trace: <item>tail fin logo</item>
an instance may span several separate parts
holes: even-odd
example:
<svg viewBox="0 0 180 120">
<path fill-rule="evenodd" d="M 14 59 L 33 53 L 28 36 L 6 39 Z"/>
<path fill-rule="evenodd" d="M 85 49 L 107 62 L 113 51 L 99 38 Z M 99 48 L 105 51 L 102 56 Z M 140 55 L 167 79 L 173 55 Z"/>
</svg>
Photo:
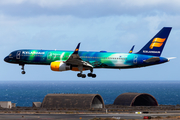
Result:
<svg viewBox="0 0 180 120">
<path fill-rule="evenodd" d="M 167 38 L 154 38 L 154 39 L 149 47 L 151 49 L 153 49 L 155 47 L 161 47 L 166 39 Z"/>
</svg>

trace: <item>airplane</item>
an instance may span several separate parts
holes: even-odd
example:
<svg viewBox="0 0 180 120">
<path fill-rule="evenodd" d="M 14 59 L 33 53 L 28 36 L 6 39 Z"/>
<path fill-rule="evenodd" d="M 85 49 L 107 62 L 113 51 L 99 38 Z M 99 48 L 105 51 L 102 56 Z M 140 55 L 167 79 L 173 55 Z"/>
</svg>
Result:
<svg viewBox="0 0 180 120">
<path fill-rule="evenodd" d="M 83 71 L 88 70 L 91 72 L 87 74 L 88 78 L 89 77 L 96 78 L 96 74 L 92 73 L 95 68 L 100 68 L 121 69 L 138 68 L 143 67 L 160 64 L 170 61 L 170 59 L 174 59 L 174 57 L 169 58 L 161 57 L 160 57 L 167 40 L 169 35 L 172 28 L 173 27 L 164 27 L 138 52 L 136 53 L 132 53 L 134 46 L 131 49 L 128 53 L 109 52 L 105 51 L 95 52 L 79 51 L 80 43 L 77 46 L 74 51 L 54 50 L 40 50 L 24 49 L 18 50 L 11 52 L 8 56 L 4 58 L 4 61 L 10 63 L 18 64 L 23 67 L 22 68 L 22 74 L 26 74 L 24 68 L 25 64 L 46 65 L 50 65 L 51 70 L 54 71 L 66 71 L 70 70 L 75 71 L 79 71 L 81 72 L 77 74 L 77 77 L 80 77 L 85 78 L 86 74 L 83 74 Z"/>
</svg>

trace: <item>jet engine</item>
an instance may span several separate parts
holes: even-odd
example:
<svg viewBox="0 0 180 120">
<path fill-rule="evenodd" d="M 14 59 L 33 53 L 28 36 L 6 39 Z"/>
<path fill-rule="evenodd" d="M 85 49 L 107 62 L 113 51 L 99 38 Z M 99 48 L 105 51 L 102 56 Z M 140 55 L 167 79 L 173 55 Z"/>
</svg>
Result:
<svg viewBox="0 0 180 120">
<path fill-rule="evenodd" d="M 64 71 L 71 70 L 71 66 L 66 64 L 67 63 L 63 63 L 62 61 L 59 61 L 55 62 L 51 62 L 51 66 L 50 64 L 51 68 L 51 70 L 54 71 Z"/>
</svg>

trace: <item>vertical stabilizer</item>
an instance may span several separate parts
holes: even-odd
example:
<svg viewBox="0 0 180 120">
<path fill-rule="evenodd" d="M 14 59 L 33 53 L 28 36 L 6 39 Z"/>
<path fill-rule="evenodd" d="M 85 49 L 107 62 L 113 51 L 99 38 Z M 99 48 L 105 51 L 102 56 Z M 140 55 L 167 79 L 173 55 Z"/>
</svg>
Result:
<svg viewBox="0 0 180 120">
<path fill-rule="evenodd" d="M 169 35 L 172 28 L 173 27 L 166 27 L 162 28 L 149 42 L 136 54 L 152 55 L 153 56 L 160 56 L 162 52 L 167 40 Z"/>
</svg>

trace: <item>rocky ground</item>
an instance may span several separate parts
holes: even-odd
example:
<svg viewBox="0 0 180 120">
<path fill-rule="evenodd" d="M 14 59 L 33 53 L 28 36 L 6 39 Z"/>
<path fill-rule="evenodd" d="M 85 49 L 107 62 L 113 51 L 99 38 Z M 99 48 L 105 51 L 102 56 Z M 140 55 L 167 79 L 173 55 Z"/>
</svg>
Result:
<svg viewBox="0 0 180 120">
<path fill-rule="evenodd" d="M 139 111 L 140 111 L 144 113 L 154 113 L 152 112 L 160 113 L 164 113 L 170 111 L 175 111 L 180 112 L 180 105 L 168 105 L 150 106 L 132 106 L 134 107 L 126 106 L 110 105 L 106 105 L 105 108 L 101 109 L 88 109 L 70 108 L 45 108 L 27 107 L 17 107 L 19 106 L 10 109 L 0 108 L 0 113 L 20 113 L 25 112 L 42 113 L 75 113 L 108 113 L 125 113 L 125 112 L 129 113 L 133 113 Z"/>
<path fill-rule="evenodd" d="M 136 114 L 140 114 L 135 112 L 140 112 L 141 115 L 142 113 L 142 116 L 147 115 L 158 114 L 158 115 L 160 114 L 177 113 L 177 115 L 169 116 L 161 116 L 151 117 L 151 119 L 158 120 L 180 120 L 180 105 L 168 105 L 150 106 L 132 106 L 134 107 L 126 106 L 110 105 L 106 105 L 105 108 L 101 109 L 88 109 L 70 108 L 45 108 L 27 107 L 17 107 L 19 106 L 10 109 L 0 108 L 0 114 L 108 114 L 118 114 L 116 113 L 123 114 L 129 114 L 127 113 Z M 116 120 L 119 118 L 100 118 L 96 118 L 90 120 Z M 130 119 L 133 120 L 143 120 L 141 119 Z M 122 120 L 127 120 L 125 119 L 119 119 Z"/>
</svg>

